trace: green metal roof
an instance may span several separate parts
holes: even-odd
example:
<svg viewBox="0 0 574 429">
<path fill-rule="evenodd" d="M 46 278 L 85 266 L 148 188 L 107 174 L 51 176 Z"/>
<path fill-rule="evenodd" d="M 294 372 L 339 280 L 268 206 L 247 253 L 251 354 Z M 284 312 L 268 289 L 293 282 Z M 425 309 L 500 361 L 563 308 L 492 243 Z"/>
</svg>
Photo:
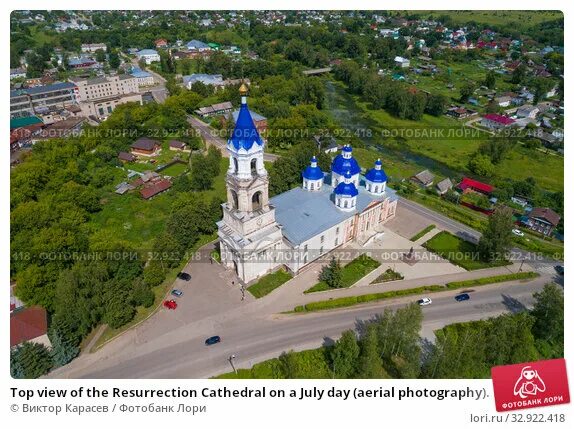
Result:
<svg viewBox="0 0 574 429">
<path fill-rule="evenodd" d="M 42 123 L 41 119 L 36 116 L 31 116 L 27 117 L 24 117 L 11 119 L 10 122 L 10 129 L 13 129 L 17 128 L 31 125 L 35 124 Z"/>
</svg>

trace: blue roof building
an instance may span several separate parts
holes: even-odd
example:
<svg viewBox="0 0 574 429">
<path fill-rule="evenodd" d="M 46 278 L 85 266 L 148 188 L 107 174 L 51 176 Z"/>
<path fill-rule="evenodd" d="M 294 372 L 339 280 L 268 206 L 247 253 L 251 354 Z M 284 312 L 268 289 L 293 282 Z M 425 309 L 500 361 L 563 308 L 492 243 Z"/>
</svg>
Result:
<svg viewBox="0 0 574 429">
<path fill-rule="evenodd" d="M 387 177 L 385 172 L 382 168 L 382 163 L 380 159 L 376 159 L 374 168 L 370 169 L 365 175 L 365 184 L 367 191 L 368 191 L 374 194 L 380 194 L 384 193 L 386 187 Z"/>
<path fill-rule="evenodd" d="M 254 123 L 248 108 L 245 95 L 242 98 L 242 102 L 237 119 L 234 130 L 228 142 L 228 146 L 232 146 L 237 151 L 241 150 L 250 151 L 254 144 L 262 148 L 264 144 L 263 140 L 260 136 Z"/>
<path fill-rule="evenodd" d="M 207 50 L 211 50 L 211 47 L 207 44 L 201 41 L 197 40 L 194 39 L 187 43 L 186 46 L 188 50 L 195 50 L 200 51 Z"/>
<path fill-rule="evenodd" d="M 321 189 L 323 184 L 324 173 L 318 165 L 317 159 L 314 155 L 311 159 L 310 165 L 306 167 L 302 174 L 303 178 L 303 188 L 307 190 L 313 191 Z"/>
<path fill-rule="evenodd" d="M 332 186 L 336 187 L 340 182 L 344 181 L 344 177 L 345 173 L 350 172 L 351 176 L 351 181 L 355 184 L 355 188 L 359 186 L 359 176 L 361 169 L 358 163 L 352 155 L 352 149 L 350 145 L 346 145 L 342 148 L 342 152 L 335 157 L 331 165 L 332 177 Z"/>
</svg>

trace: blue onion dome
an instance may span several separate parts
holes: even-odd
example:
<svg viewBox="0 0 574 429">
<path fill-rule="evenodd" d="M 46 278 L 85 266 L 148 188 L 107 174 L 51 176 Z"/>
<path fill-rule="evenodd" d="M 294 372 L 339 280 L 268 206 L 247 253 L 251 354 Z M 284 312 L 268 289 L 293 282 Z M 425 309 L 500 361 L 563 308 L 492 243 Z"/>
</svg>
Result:
<svg viewBox="0 0 574 429">
<path fill-rule="evenodd" d="M 243 93 L 242 101 L 235 127 L 233 132 L 229 140 L 236 150 L 240 150 L 242 148 L 248 151 L 252 148 L 254 143 L 262 147 L 264 143 L 257 130 L 247 106 L 246 97 Z"/>
<path fill-rule="evenodd" d="M 365 175 L 365 179 L 370 181 L 374 183 L 383 183 L 387 181 L 387 176 L 385 172 L 382 168 L 382 163 L 379 158 L 375 163 L 375 167 L 367 171 Z"/>
<path fill-rule="evenodd" d="M 303 178 L 310 180 L 316 180 L 323 179 L 324 175 L 324 174 L 320 168 L 317 163 L 317 159 L 314 155 L 311 159 L 311 161 L 310 166 L 307 166 L 303 172 Z"/>
<path fill-rule="evenodd" d="M 337 185 L 335 189 L 335 194 L 340 195 L 353 197 L 358 195 L 358 191 L 354 183 L 350 180 L 352 176 L 351 172 L 348 171 L 344 173 L 345 180 Z"/>
<path fill-rule="evenodd" d="M 350 145 L 345 145 L 342 150 L 342 153 L 337 155 L 333 160 L 331 170 L 335 173 L 342 175 L 347 171 L 350 171 L 351 175 L 354 175 L 360 173 L 361 169 L 359 165 L 356 160 L 352 156 L 352 149 Z"/>
</svg>

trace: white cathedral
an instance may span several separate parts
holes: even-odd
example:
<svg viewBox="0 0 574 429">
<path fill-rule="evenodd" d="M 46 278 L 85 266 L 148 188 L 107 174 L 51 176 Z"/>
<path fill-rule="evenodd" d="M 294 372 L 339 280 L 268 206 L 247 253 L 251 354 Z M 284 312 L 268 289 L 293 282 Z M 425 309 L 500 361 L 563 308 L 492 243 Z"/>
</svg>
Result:
<svg viewBox="0 0 574 429">
<path fill-rule="evenodd" d="M 227 202 L 222 204 L 224 218 L 217 223 L 220 246 L 221 262 L 226 268 L 234 270 L 241 281 L 249 283 L 281 266 L 285 267 L 294 274 L 319 257 L 353 240 L 361 244 L 380 234 L 380 226 L 395 216 L 397 201 L 395 193 L 386 186 L 387 178 L 379 159 L 363 176 L 350 146 L 345 146 L 332 162 L 330 178 L 318 167 L 316 157 L 312 158 L 308 167 L 302 172 L 302 185 L 269 199 L 268 194 L 269 179 L 264 164 L 264 143 L 255 126 L 247 105 L 247 86 L 241 85 L 241 105 L 235 128 L 227 144 L 230 161 L 226 179 Z"/>
</svg>

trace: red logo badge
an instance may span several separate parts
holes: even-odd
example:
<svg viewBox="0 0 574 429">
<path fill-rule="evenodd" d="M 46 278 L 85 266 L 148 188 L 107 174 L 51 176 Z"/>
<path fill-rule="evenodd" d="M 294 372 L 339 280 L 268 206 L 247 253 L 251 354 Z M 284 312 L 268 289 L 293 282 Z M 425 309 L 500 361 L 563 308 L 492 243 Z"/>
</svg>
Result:
<svg viewBox="0 0 574 429">
<path fill-rule="evenodd" d="M 565 359 L 554 359 L 535 362 L 493 367 L 491 370 L 496 406 L 497 411 L 508 411 L 568 403 L 570 402 Z"/>
</svg>

